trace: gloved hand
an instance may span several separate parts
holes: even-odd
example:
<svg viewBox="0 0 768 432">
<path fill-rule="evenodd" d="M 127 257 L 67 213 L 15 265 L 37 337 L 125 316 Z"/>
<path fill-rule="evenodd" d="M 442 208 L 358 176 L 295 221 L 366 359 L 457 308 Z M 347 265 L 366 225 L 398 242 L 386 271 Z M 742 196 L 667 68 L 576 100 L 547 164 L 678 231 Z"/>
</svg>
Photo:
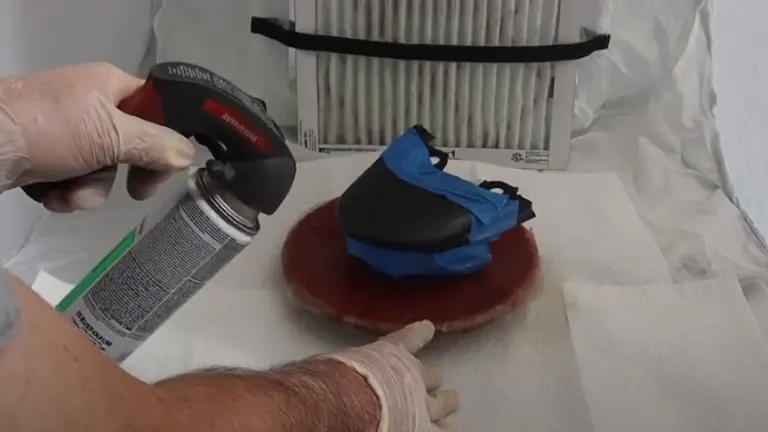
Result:
<svg viewBox="0 0 768 432">
<path fill-rule="evenodd" d="M 56 181 L 80 177 L 63 188 L 51 191 L 43 199 L 43 205 L 50 210 L 62 212 L 93 208 L 106 200 L 115 178 L 117 163 L 129 164 L 128 191 L 133 198 L 141 200 L 150 196 L 158 184 L 173 173 L 188 167 L 194 155 L 192 144 L 182 136 L 164 127 L 149 123 L 118 110 L 117 105 L 143 85 L 143 81 L 105 63 L 94 63 L 61 68 L 38 74 L 0 80 L 0 191 L 41 181 Z M 103 168 L 108 170 L 93 173 Z"/>
<path fill-rule="evenodd" d="M 459 397 L 457 392 L 449 390 L 440 390 L 443 383 L 442 373 L 440 368 L 425 366 L 413 356 L 434 337 L 435 329 L 432 323 L 425 321 L 410 326 L 384 337 L 375 343 L 328 356 L 353 368 L 365 378 L 380 400 L 382 409 L 379 432 L 435 432 L 456 431 L 451 425 L 444 423 L 443 419 L 455 412 L 459 405 Z"/>
</svg>

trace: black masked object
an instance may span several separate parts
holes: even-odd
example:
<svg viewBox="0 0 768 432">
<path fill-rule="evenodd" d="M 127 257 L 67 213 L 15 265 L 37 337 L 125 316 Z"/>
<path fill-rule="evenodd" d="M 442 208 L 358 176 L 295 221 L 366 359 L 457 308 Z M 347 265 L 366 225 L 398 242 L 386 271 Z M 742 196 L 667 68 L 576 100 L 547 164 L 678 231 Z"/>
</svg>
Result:
<svg viewBox="0 0 768 432">
<path fill-rule="evenodd" d="M 341 226 L 346 234 L 348 252 L 364 261 L 376 270 L 393 278 L 420 275 L 457 275 L 474 273 L 491 262 L 490 244 L 505 232 L 535 217 L 531 202 L 518 194 L 518 189 L 500 181 L 487 181 L 478 185 L 443 171 L 448 162 L 448 155 L 429 145 L 434 137 L 421 126 L 415 126 L 393 142 L 381 155 L 341 196 L 338 209 Z"/>
</svg>

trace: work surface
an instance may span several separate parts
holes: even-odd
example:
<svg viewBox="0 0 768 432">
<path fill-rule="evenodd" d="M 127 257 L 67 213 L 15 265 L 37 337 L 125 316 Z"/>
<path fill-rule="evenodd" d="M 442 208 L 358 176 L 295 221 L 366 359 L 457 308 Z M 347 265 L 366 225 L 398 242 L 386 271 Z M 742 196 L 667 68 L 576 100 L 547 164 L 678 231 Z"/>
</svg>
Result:
<svg viewBox="0 0 768 432">
<path fill-rule="evenodd" d="M 712 113 L 711 62 L 707 24 L 698 20 L 682 35 L 680 57 L 671 58 L 670 81 L 664 87 L 637 97 L 610 100 L 574 142 L 570 174 L 540 174 L 458 162 L 451 166 L 465 177 L 504 180 L 520 186 L 522 194 L 532 198 L 539 217 L 530 225 L 539 238 L 544 274 L 541 294 L 526 309 L 481 332 L 439 340 L 425 353 L 428 359 L 446 364 L 449 385 L 460 388 L 465 404 L 456 422 L 466 431 L 508 431 L 510 424 L 527 431 L 740 431 L 763 430 L 767 419 L 758 405 L 766 400 L 766 346 L 762 335 L 768 335 L 768 256 L 720 185 L 725 184 L 716 163 L 719 141 Z M 264 219 L 264 230 L 249 248 L 125 364 L 127 369 L 148 381 L 209 364 L 266 367 L 308 355 L 369 341 L 371 336 L 332 326 L 300 311 L 284 295 L 278 262 L 280 244 L 291 224 L 309 207 L 338 193 L 373 156 L 302 163 L 295 191 L 277 216 Z M 131 205 L 121 190 L 104 210 L 87 215 L 68 216 L 40 215 L 33 229 L 9 233 L 18 236 L 17 248 L 5 254 L 4 264 L 31 282 L 41 267 L 56 278 L 73 284 L 153 205 Z M 35 287 L 53 300 L 68 288 L 45 278 Z M 164 188 L 158 201 L 172 195 L 178 184 Z M 21 199 L 9 194 L 2 203 Z M 25 204 L 14 203 L 15 212 Z"/>
</svg>

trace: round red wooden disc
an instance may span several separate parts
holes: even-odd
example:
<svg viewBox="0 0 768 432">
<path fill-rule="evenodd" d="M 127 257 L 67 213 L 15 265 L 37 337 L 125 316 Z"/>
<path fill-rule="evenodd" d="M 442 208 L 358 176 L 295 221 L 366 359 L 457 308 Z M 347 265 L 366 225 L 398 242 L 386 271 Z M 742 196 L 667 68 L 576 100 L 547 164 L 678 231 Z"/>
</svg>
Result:
<svg viewBox="0 0 768 432">
<path fill-rule="evenodd" d="M 308 307 L 330 318 L 353 326 L 384 333 L 394 331 L 412 322 L 428 319 L 442 332 L 454 332 L 472 329 L 502 317 L 522 304 L 535 291 L 539 281 L 540 267 L 538 250 L 532 233 L 524 227 L 518 227 L 506 233 L 491 245 L 493 260 L 491 264 L 479 272 L 466 276 L 440 277 L 413 277 L 395 281 L 375 271 L 361 260 L 348 254 L 345 245 L 345 236 L 338 221 L 336 199 L 316 208 L 298 222 L 289 234 L 282 250 L 283 273 L 294 295 Z"/>
</svg>

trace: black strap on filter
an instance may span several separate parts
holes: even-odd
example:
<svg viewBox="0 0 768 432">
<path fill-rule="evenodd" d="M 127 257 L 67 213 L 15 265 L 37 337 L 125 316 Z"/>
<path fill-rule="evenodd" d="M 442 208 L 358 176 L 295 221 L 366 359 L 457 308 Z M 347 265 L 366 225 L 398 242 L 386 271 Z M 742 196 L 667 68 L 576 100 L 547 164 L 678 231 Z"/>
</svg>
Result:
<svg viewBox="0 0 768 432">
<path fill-rule="evenodd" d="M 610 43 L 610 35 L 599 34 L 583 41 L 576 43 L 535 46 L 486 46 L 407 44 L 349 38 L 345 37 L 313 34 L 298 32 L 281 20 L 271 18 L 253 17 L 251 23 L 251 32 L 271 39 L 298 50 L 361 56 L 400 60 L 477 63 L 536 63 L 557 62 L 577 60 L 588 56 L 595 52 L 607 49 Z"/>
</svg>

